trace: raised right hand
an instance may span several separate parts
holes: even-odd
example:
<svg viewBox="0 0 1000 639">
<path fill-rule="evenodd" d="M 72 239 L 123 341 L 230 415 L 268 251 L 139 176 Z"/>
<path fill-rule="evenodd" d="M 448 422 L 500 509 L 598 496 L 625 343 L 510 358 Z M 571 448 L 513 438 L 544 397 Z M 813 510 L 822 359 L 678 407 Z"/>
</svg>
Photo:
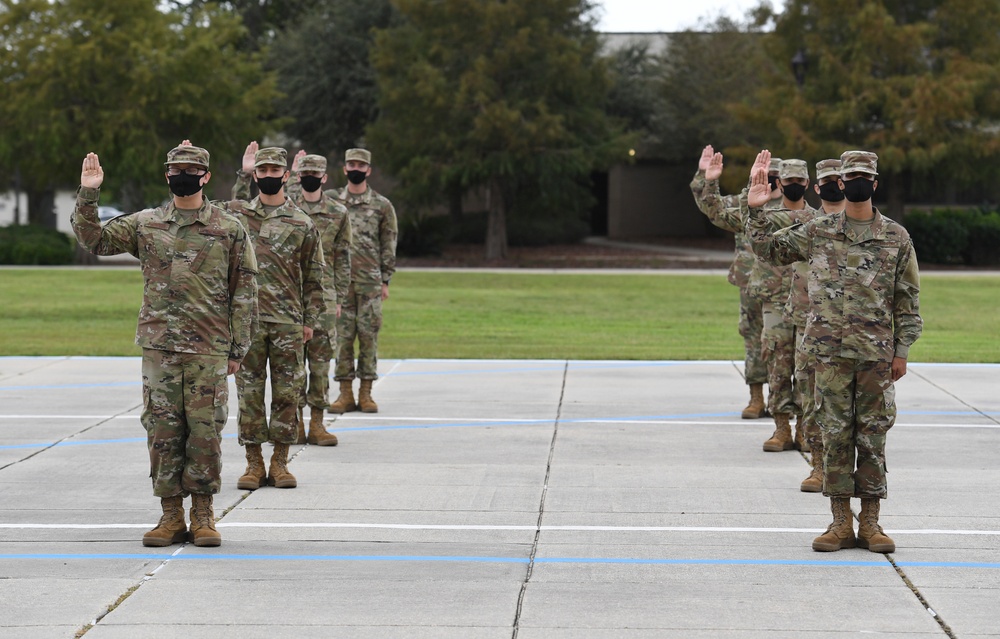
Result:
<svg viewBox="0 0 1000 639">
<path fill-rule="evenodd" d="M 254 168 L 256 154 L 259 149 L 259 145 L 257 141 L 252 141 L 246 148 L 245 152 L 242 159 L 242 169 L 246 172 L 253 172 Z"/>
<path fill-rule="evenodd" d="M 723 171 L 723 155 L 720 153 L 716 153 L 712 156 L 709 167 L 705 171 L 705 176 L 707 180 L 717 180 L 720 178 Z"/>
<path fill-rule="evenodd" d="M 83 162 L 81 176 L 81 186 L 92 188 L 98 188 L 102 185 L 104 177 L 104 173 L 99 161 L 98 155 L 94 153 L 88 153 Z"/>
<path fill-rule="evenodd" d="M 759 152 L 751 169 L 750 182 L 747 203 L 750 208 L 758 208 L 764 206 L 771 198 L 771 188 L 767 181 L 771 155 L 769 151 L 765 149 Z"/>
<path fill-rule="evenodd" d="M 304 150 L 300 150 L 294 157 L 293 164 L 293 171 L 299 171 L 300 167 L 299 166 L 300 160 L 308 153 Z"/>
<path fill-rule="evenodd" d="M 703 150 L 699 161 L 698 170 L 702 172 L 707 172 L 714 154 L 714 149 L 711 145 L 707 145 Z"/>
</svg>

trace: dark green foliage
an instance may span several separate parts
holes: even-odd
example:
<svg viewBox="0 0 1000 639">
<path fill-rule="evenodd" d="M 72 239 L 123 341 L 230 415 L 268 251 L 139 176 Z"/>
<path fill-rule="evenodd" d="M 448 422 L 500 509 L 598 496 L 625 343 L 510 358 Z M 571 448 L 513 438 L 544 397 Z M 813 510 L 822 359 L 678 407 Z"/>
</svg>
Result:
<svg viewBox="0 0 1000 639">
<path fill-rule="evenodd" d="M 411 257 L 432 256 L 440 256 L 444 247 L 451 238 L 452 233 L 450 220 L 445 216 L 408 213 L 399 217 L 398 222 L 398 230 L 397 253 L 401 256 Z"/>
<path fill-rule="evenodd" d="M 53 229 L 34 225 L 13 225 L 0 228 L 0 264 L 23 265 L 63 265 L 72 263 L 74 258 L 75 240 L 66 234 Z"/>
<path fill-rule="evenodd" d="M 919 261 L 923 263 L 980 266 L 1000 264 L 1000 212 L 985 212 L 973 209 L 941 209 L 932 211 L 915 211 L 906 215 L 905 225 L 913 240 Z"/>
</svg>

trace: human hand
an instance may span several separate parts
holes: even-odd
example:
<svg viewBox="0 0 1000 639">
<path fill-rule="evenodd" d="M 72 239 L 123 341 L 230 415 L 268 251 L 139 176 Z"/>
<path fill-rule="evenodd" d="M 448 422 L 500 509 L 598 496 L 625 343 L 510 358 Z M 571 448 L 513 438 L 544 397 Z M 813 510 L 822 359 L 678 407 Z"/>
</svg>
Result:
<svg viewBox="0 0 1000 639">
<path fill-rule="evenodd" d="M 771 198 L 771 189 L 767 179 L 771 155 L 769 151 L 765 149 L 759 152 L 751 169 L 750 184 L 747 202 L 748 206 L 752 208 L 758 208 L 764 206 Z"/>
<path fill-rule="evenodd" d="M 381 287 L 381 297 L 383 301 L 387 300 L 389 297 L 389 288 L 388 284 L 383 283 Z"/>
<path fill-rule="evenodd" d="M 906 374 L 907 362 L 906 358 L 894 357 L 891 363 L 891 375 L 893 382 L 897 381 Z"/>
<path fill-rule="evenodd" d="M 292 169 L 295 171 L 299 171 L 300 169 L 299 165 L 300 161 L 307 153 L 305 150 L 300 150 L 294 157 Z"/>
<path fill-rule="evenodd" d="M 254 170 L 255 158 L 256 154 L 259 149 L 259 144 L 255 141 L 251 141 L 246 148 L 245 152 L 242 159 L 242 170 L 249 173 Z"/>
<path fill-rule="evenodd" d="M 227 375 L 233 375 L 238 372 L 241 366 L 241 362 L 234 360 L 229 359 L 227 366 Z"/>
<path fill-rule="evenodd" d="M 104 173 L 99 161 L 98 155 L 94 153 L 88 153 L 84 159 L 82 164 L 81 179 L 80 183 L 83 187 L 99 189 L 103 182 L 104 177 Z"/>
<path fill-rule="evenodd" d="M 342 308 L 340 303 L 336 304 L 335 309 L 336 316 L 338 319 L 341 315 Z"/>
<path fill-rule="evenodd" d="M 717 180 L 720 178 L 723 171 L 723 155 L 720 153 L 715 153 L 711 158 L 709 167 L 705 170 L 705 176 L 707 180 Z"/>
<path fill-rule="evenodd" d="M 303 326 L 303 341 L 306 342 L 310 341 L 314 335 L 314 329 L 308 326 Z"/>
<path fill-rule="evenodd" d="M 714 154 L 714 150 L 711 145 L 707 145 L 703 150 L 699 161 L 698 170 L 702 172 L 707 172 L 710 163 Z"/>
</svg>

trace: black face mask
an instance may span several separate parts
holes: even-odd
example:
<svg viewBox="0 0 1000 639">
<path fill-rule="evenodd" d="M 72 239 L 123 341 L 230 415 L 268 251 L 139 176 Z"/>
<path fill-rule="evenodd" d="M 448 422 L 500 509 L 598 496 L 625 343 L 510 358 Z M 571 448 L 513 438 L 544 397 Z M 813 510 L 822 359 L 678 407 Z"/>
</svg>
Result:
<svg viewBox="0 0 1000 639">
<path fill-rule="evenodd" d="M 872 198 L 874 191 L 874 181 L 859 177 L 845 182 L 844 194 L 848 201 L 855 203 L 864 202 Z"/>
<path fill-rule="evenodd" d="M 311 193 L 316 191 L 322 186 L 322 178 L 317 176 L 301 176 L 301 185 L 303 190 Z"/>
<path fill-rule="evenodd" d="M 168 175 L 169 190 L 178 197 L 185 197 L 193 195 L 199 192 L 202 188 L 200 181 L 203 176 L 189 175 L 183 172 L 177 175 Z"/>
<path fill-rule="evenodd" d="M 792 202 L 797 202 L 803 198 L 806 190 L 806 186 L 798 183 L 790 183 L 792 184 L 782 185 L 783 194 L 785 198 Z"/>
<path fill-rule="evenodd" d="M 839 185 L 835 182 L 828 182 L 819 186 L 820 194 L 821 199 L 828 202 L 841 202 L 845 197 L 843 191 L 841 191 Z"/>
<path fill-rule="evenodd" d="M 772 192 L 773 191 L 778 188 L 777 187 L 778 177 L 776 176 L 768 176 L 768 183 Z"/>
<path fill-rule="evenodd" d="M 283 188 L 283 177 L 264 177 L 262 178 L 256 178 L 257 185 L 261 193 L 268 195 L 275 195 Z"/>
<path fill-rule="evenodd" d="M 347 170 L 347 177 L 352 184 L 359 185 L 366 181 L 367 175 L 367 171 L 353 170 Z"/>
</svg>

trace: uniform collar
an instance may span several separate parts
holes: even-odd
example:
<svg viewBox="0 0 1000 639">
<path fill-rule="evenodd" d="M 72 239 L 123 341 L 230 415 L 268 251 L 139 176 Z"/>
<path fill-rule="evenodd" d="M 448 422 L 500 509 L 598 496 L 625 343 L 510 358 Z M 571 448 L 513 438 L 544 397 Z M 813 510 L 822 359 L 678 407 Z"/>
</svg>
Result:
<svg viewBox="0 0 1000 639">
<path fill-rule="evenodd" d="M 372 198 L 372 190 L 370 186 L 366 185 L 366 189 L 364 193 L 360 194 L 352 194 L 345 185 L 341 199 L 346 202 L 352 204 L 362 203 L 369 204 Z"/>
<path fill-rule="evenodd" d="M 873 207 L 874 214 L 874 218 L 870 226 L 863 231 L 859 236 L 855 236 L 855 232 L 849 223 L 845 212 L 839 213 L 840 221 L 839 219 L 838 231 L 846 237 L 853 243 L 859 243 L 870 240 L 886 240 L 886 226 L 885 219 L 876 207 Z"/>
<path fill-rule="evenodd" d="M 270 217 L 281 217 L 292 216 L 296 207 L 292 202 L 291 199 L 286 196 L 284 203 L 272 212 L 270 216 L 266 213 L 265 208 L 258 195 L 247 204 L 247 209 L 252 210 L 255 216 L 266 219 Z"/>
<path fill-rule="evenodd" d="M 207 197 L 203 197 L 202 201 L 202 205 L 194 216 L 179 212 L 172 199 L 166 209 L 163 217 L 164 221 L 173 222 L 181 226 L 186 226 L 192 224 L 196 221 L 206 226 L 210 224 L 212 213 L 211 204 Z"/>
</svg>

